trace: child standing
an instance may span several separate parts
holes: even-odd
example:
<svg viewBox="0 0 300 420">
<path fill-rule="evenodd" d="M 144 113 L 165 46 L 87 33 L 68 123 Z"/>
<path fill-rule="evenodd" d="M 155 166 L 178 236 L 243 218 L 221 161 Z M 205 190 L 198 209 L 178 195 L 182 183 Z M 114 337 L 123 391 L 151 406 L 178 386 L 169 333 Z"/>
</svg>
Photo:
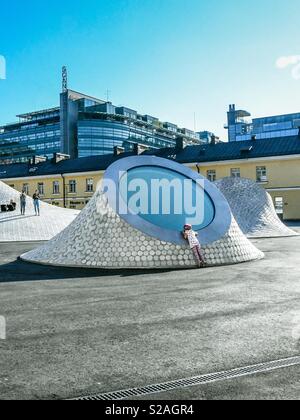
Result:
<svg viewBox="0 0 300 420">
<path fill-rule="evenodd" d="M 184 229 L 183 235 L 185 240 L 186 239 L 189 243 L 190 247 L 192 250 L 196 260 L 199 268 L 200 268 L 204 267 L 205 263 L 205 261 L 200 243 L 197 237 L 198 237 L 198 233 L 194 231 L 193 232 L 192 225 L 185 224 Z"/>
</svg>

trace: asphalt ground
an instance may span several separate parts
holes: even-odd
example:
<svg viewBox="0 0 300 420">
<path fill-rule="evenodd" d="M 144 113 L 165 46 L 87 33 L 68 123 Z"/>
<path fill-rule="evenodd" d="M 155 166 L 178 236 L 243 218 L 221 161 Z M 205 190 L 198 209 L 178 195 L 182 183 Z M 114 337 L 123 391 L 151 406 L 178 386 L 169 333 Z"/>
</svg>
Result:
<svg viewBox="0 0 300 420">
<path fill-rule="evenodd" d="M 0 316 L 5 317 L 7 326 L 7 340 L 0 340 L 0 399 L 64 399 L 119 390 L 185 378 L 293 356 L 300 355 L 300 237 L 256 240 L 252 242 L 267 254 L 264 260 L 232 266 L 208 268 L 204 270 L 158 271 L 112 271 L 55 268 L 29 264 L 18 260 L 19 255 L 40 245 L 35 243 L 0 244 Z M 147 399 L 298 399 L 300 395 L 299 366 L 258 375 L 152 395 Z"/>
</svg>

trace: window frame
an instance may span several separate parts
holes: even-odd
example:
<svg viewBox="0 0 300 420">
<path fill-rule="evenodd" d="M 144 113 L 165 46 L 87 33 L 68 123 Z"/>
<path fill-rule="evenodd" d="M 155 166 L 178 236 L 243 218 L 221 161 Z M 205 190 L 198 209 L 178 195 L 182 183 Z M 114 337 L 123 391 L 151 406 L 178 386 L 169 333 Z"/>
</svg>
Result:
<svg viewBox="0 0 300 420">
<path fill-rule="evenodd" d="M 22 191 L 24 191 L 26 195 L 29 195 L 30 193 L 30 188 L 29 183 L 24 183 L 22 187 Z"/>
<path fill-rule="evenodd" d="M 37 185 L 37 190 L 38 190 L 40 195 L 43 196 L 45 195 L 45 183 L 43 182 L 39 182 Z M 41 187 L 43 188 L 40 188 Z"/>
<path fill-rule="evenodd" d="M 269 182 L 268 181 L 268 176 L 267 167 L 265 166 L 256 166 L 256 182 L 261 183 Z"/>
<path fill-rule="evenodd" d="M 233 178 L 241 178 L 241 169 L 239 168 L 231 168 L 230 171 L 230 176 Z M 236 175 L 237 174 L 239 175 Z"/>
<path fill-rule="evenodd" d="M 52 189 L 53 195 L 59 195 L 60 193 L 60 182 L 58 181 L 53 181 L 52 185 Z M 57 187 L 57 192 L 55 188 L 55 187 Z"/>
<path fill-rule="evenodd" d="M 77 194 L 77 181 L 73 179 L 71 180 L 69 180 L 69 194 Z"/>
<path fill-rule="evenodd" d="M 284 214 L 284 205 L 285 205 L 284 201 L 284 197 L 280 196 L 276 196 L 275 198 L 274 196 L 274 204 L 275 210 L 277 214 Z M 278 204 L 277 204 L 280 199 L 281 204 L 282 205 L 278 206 Z"/>
<path fill-rule="evenodd" d="M 89 193 L 93 193 L 94 191 L 94 178 L 86 178 L 86 192 Z"/>
<path fill-rule="evenodd" d="M 206 175 L 208 180 L 211 182 L 215 182 L 217 179 L 217 171 L 213 169 L 214 170 L 207 170 L 207 171 Z M 211 177 L 212 175 L 212 179 Z"/>
</svg>

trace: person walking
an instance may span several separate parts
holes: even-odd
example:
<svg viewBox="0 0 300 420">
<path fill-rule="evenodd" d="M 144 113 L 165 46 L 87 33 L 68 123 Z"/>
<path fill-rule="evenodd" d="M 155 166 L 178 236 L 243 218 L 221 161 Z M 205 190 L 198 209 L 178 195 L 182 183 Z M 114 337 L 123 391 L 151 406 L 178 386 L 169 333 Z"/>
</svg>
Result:
<svg viewBox="0 0 300 420">
<path fill-rule="evenodd" d="M 26 209 L 26 196 L 25 191 L 22 191 L 21 195 L 20 196 L 20 203 L 21 215 L 25 215 Z"/>
<path fill-rule="evenodd" d="M 38 190 L 37 189 L 33 195 L 34 206 L 35 214 L 36 216 L 40 216 L 40 195 Z"/>
</svg>

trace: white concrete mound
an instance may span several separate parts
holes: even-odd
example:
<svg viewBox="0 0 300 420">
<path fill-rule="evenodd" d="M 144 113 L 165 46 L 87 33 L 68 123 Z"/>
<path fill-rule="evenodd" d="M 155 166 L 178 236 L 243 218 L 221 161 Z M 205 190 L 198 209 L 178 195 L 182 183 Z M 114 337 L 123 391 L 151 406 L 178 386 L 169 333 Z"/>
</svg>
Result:
<svg viewBox="0 0 300 420">
<path fill-rule="evenodd" d="M 241 178 L 228 177 L 215 182 L 215 184 L 220 190 L 228 201 L 234 216 L 243 233 L 250 238 L 286 237 L 295 236 L 299 235 L 287 227 L 279 218 L 275 210 L 271 196 L 266 190 L 256 183 L 249 179 Z"/>
<path fill-rule="evenodd" d="M 17 205 L 16 210 L 12 212 L 0 212 L 0 242 L 14 242 L 43 241 L 50 240 L 68 226 L 77 216 L 80 212 L 79 211 L 59 208 L 40 201 L 40 216 L 35 216 L 34 207 L 32 198 L 27 197 L 26 204 L 26 213 L 23 217 L 20 212 L 20 193 L 4 183 L 0 181 L 0 206 L 9 204 L 12 199 Z"/>
<path fill-rule="evenodd" d="M 36 263 L 59 266 L 117 269 L 123 268 L 138 269 L 171 269 L 195 267 L 195 262 L 191 250 L 186 246 L 175 245 L 171 243 L 166 243 L 148 236 L 128 224 L 108 206 L 106 198 L 101 191 L 97 191 L 90 202 L 71 225 L 45 245 L 21 256 L 23 260 Z M 244 236 L 233 217 L 231 226 L 223 238 L 205 247 L 204 251 L 208 265 L 213 266 L 233 264 L 259 259 L 265 256 Z"/>
</svg>

